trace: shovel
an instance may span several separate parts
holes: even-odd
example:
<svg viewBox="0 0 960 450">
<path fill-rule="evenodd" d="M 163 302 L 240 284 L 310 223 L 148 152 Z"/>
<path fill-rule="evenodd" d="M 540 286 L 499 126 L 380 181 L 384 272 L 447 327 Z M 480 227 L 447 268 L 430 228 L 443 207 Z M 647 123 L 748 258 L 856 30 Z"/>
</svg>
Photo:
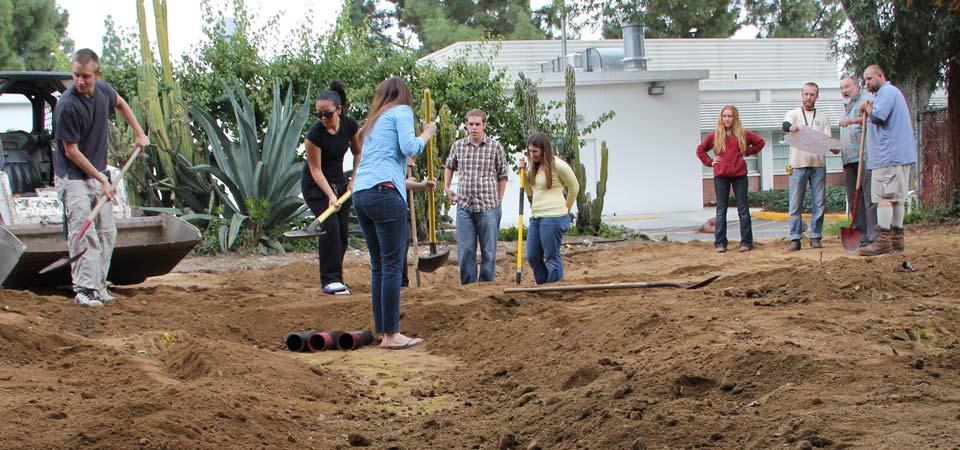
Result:
<svg viewBox="0 0 960 450">
<path fill-rule="evenodd" d="M 662 281 L 636 282 L 614 283 L 602 284 L 580 285 L 552 286 L 524 288 L 505 288 L 503 293 L 542 292 L 565 291 L 577 291 L 636 288 L 654 288 L 665 287 L 694 290 L 707 286 L 720 277 L 719 274 L 698 282 L 694 283 L 682 283 Z"/>
<path fill-rule="evenodd" d="M 68 243 L 69 248 L 73 250 L 73 256 L 64 257 L 57 260 L 40 270 L 38 274 L 44 274 L 76 261 L 85 253 L 87 249 L 80 250 L 79 248 L 84 236 L 98 215 L 100 210 L 107 201 L 106 195 L 101 194 L 97 199 L 97 201 L 90 213 L 84 221 L 74 238 L 73 242 Z M 135 149 L 122 168 L 118 177 L 110 186 L 110 192 L 115 192 L 117 186 L 136 159 L 144 149 L 142 146 L 137 145 Z"/>
<path fill-rule="evenodd" d="M 865 141 L 867 132 L 866 125 L 866 116 L 863 116 L 861 127 L 861 141 L 859 151 L 858 170 L 854 203 L 851 213 L 847 213 L 850 221 L 848 226 L 841 229 L 841 239 L 843 247 L 847 252 L 856 252 L 859 246 L 860 240 L 860 231 L 855 227 L 855 223 L 862 195 L 862 177 Z"/>
<path fill-rule="evenodd" d="M 428 225 L 430 254 L 427 256 L 420 256 L 418 262 L 418 270 L 430 273 L 435 271 L 444 265 L 448 259 L 450 250 L 448 249 L 441 253 L 437 252 L 435 213 L 436 215 L 435 200 L 435 188 L 428 190 Z M 433 115 L 431 98 L 429 89 L 425 89 L 423 101 L 423 122 L 426 123 L 430 122 Z M 427 163 L 428 179 L 432 181 L 435 180 L 434 175 L 433 150 L 433 142 L 431 140 L 426 143 Z"/>
<path fill-rule="evenodd" d="M 407 192 L 408 196 L 410 220 L 410 227 L 412 238 L 412 242 L 414 251 L 414 255 L 419 255 L 419 249 L 417 236 L 418 232 L 416 224 L 416 213 L 414 195 L 412 189 L 408 189 Z M 421 286 L 420 272 L 419 265 L 415 263 L 415 272 L 416 286 L 419 287 Z M 407 168 L 407 177 L 409 178 L 413 175 L 412 167 L 408 165 Z"/>
<path fill-rule="evenodd" d="M 525 192 L 524 188 L 525 178 L 525 168 L 521 166 L 519 170 L 519 183 L 520 185 L 518 229 L 516 259 L 516 284 L 520 286 L 522 277 L 523 245 L 523 231 L 524 223 L 523 219 L 524 211 L 524 202 Z"/>
<path fill-rule="evenodd" d="M 332 206 L 330 206 L 303 230 L 291 230 L 283 233 L 284 236 L 290 238 L 306 238 L 320 236 L 326 232 L 318 229 L 323 222 L 339 209 Z M 353 191 L 347 191 L 337 199 L 337 204 L 343 205 L 350 197 Z"/>
</svg>

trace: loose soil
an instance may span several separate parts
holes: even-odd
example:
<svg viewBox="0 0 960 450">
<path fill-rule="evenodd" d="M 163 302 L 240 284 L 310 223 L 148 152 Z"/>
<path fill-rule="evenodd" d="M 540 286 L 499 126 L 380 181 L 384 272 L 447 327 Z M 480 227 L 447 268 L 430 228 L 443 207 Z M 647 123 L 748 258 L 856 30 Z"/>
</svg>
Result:
<svg viewBox="0 0 960 450">
<path fill-rule="evenodd" d="M 0 448 L 350 448 L 597 448 L 957 448 L 960 435 L 960 225 L 908 231 L 906 253 L 865 259 L 844 254 L 837 239 L 826 239 L 824 249 L 787 253 L 785 241 L 764 242 L 748 253 L 714 254 L 712 242 L 677 243 L 633 242 L 572 245 L 564 249 L 566 284 L 659 280 L 696 281 L 715 274 L 723 277 L 702 290 L 644 289 L 534 294 L 503 294 L 514 278 L 513 245 L 501 244 L 497 284 L 459 286 L 455 263 L 422 277 L 423 285 L 402 290 L 402 330 L 426 340 L 408 351 L 386 351 L 373 346 L 350 352 L 292 353 L 282 347 L 286 334 L 301 330 L 344 330 L 370 327 L 369 266 L 363 254 L 350 252 L 345 271 L 352 296 L 323 296 L 314 259 L 309 253 L 280 259 L 190 258 L 175 272 L 140 285 L 115 288 L 121 298 L 100 310 L 73 306 L 63 292 L 0 291 Z M 529 269 L 522 284 L 533 285 Z"/>
</svg>

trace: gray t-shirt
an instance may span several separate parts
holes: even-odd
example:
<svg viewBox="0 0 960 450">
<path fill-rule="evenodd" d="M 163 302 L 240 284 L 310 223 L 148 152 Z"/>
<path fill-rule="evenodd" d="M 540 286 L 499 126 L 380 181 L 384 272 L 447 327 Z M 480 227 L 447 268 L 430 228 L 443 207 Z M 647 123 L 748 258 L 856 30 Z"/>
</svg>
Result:
<svg viewBox="0 0 960 450">
<path fill-rule="evenodd" d="M 87 175 L 65 155 L 65 147 L 63 141 L 76 142 L 80 151 L 98 171 L 106 172 L 109 118 L 115 107 L 118 95 L 114 88 L 106 82 L 97 80 L 93 97 L 87 97 L 81 94 L 72 86 L 61 96 L 55 108 L 54 117 L 55 136 L 57 141 L 57 150 L 54 154 L 54 172 L 57 177 L 79 180 L 88 179 Z"/>
</svg>

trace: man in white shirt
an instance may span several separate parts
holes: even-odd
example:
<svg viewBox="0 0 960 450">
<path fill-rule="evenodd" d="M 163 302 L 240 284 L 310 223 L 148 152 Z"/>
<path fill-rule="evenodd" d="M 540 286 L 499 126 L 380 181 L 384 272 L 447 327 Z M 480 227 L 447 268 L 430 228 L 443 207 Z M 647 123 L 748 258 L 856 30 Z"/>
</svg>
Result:
<svg viewBox="0 0 960 450">
<path fill-rule="evenodd" d="M 792 169 L 789 180 L 789 201 L 790 251 L 797 251 L 801 249 L 801 239 L 803 234 L 801 214 L 806 187 L 809 183 L 811 194 L 811 203 L 810 244 L 812 248 L 823 248 L 821 243 L 825 202 L 826 169 L 824 156 L 806 152 L 791 145 L 790 162 Z M 787 112 L 784 118 L 783 132 L 794 132 L 805 126 L 829 135 L 831 134 L 831 121 L 825 112 L 817 111 L 815 104 L 820 90 L 816 83 L 808 82 L 803 86 L 802 95 L 803 106 Z"/>
</svg>

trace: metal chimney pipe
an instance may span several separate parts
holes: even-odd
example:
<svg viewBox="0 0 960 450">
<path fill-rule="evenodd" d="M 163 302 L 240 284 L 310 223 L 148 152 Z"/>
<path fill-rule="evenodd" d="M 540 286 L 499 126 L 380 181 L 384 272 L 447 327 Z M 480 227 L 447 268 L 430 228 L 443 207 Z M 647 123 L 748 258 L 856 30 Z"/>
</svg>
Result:
<svg viewBox="0 0 960 450">
<path fill-rule="evenodd" d="M 629 71 L 647 70 L 647 59 L 645 55 L 644 40 L 644 35 L 645 27 L 641 24 L 626 24 L 622 26 L 622 31 L 624 50 L 624 57 L 622 61 L 624 65 L 624 70 Z"/>
</svg>

